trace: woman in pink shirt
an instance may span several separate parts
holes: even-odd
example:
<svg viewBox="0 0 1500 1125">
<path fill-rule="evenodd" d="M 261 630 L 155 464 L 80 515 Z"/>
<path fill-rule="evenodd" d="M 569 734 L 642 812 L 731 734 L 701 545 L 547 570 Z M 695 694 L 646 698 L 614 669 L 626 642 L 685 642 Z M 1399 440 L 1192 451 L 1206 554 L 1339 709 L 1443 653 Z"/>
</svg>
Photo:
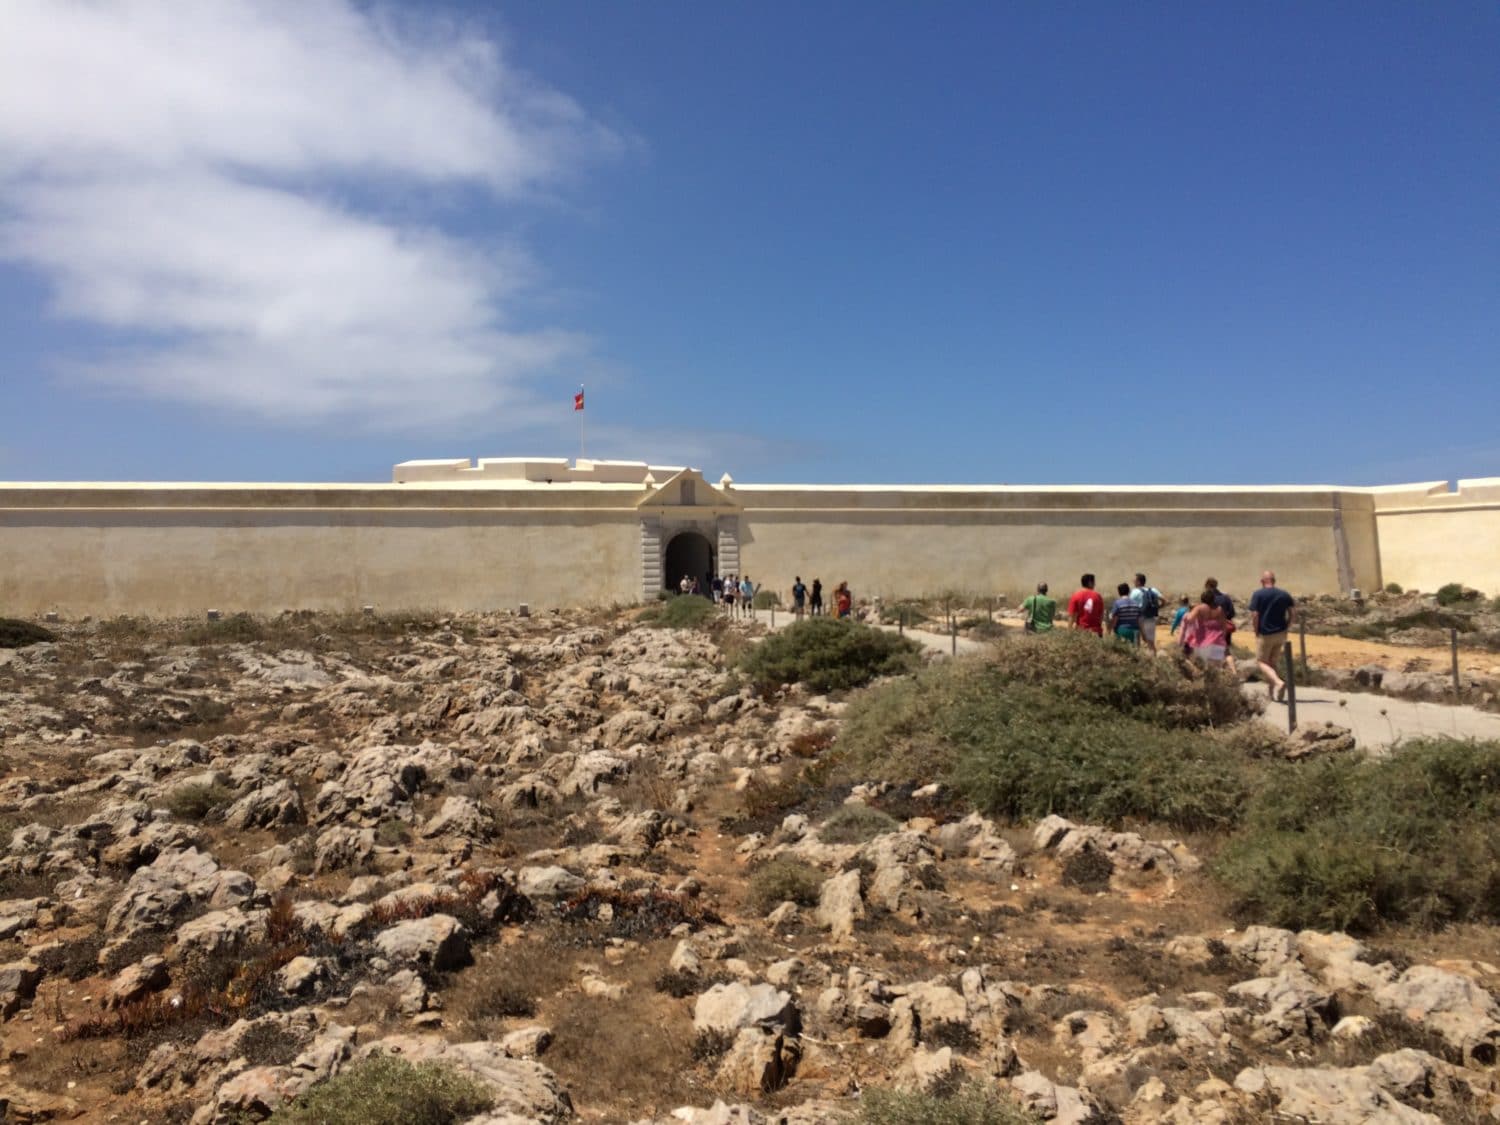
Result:
<svg viewBox="0 0 1500 1125">
<path fill-rule="evenodd" d="M 1209 664 L 1221 664 L 1225 661 L 1229 643 L 1228 620 L 1217 604 L 1213 590 L 1205 590 L 1200 598 L 1200 603 L 1188 612 L 1182 623 L 1181 632 L 1181 642 L 1186 653 L 1192 655 Z"/>
</svg>

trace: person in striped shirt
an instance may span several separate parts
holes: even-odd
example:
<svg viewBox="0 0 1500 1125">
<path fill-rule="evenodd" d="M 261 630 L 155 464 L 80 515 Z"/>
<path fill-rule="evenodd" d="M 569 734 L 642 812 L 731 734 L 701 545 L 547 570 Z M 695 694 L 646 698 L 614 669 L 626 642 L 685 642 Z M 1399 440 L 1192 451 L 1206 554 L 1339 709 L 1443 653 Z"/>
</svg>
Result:
<svg viewBox="0 0 1500 1125">
<path fill-rule="evenodd" d="M 1141 606 L 1131 598 L 1131 586 L 1127 583 L 1120 583 L 1117 587 L 1119 596 L 1112 606 L 1109 615 L 1110 626 L 1114 636 L 1133 645 L 1137 643 L 1140 634 Z"/>
</svg>

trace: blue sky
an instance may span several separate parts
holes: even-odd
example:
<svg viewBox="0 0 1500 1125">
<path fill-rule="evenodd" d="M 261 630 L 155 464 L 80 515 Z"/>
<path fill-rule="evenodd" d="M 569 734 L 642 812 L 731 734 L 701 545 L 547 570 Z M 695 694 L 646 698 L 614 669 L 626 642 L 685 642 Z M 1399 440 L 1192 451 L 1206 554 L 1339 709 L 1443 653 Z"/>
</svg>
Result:
<svg viewBox="0 0 1500 1125">
<path fill-rule="evenodd" d="M 13 0 L 0 50 L 0 411 L 0 479 L 376 479 L 407 457 L 577 454 L 572 391 L 588 385 L 589 454 L 679 462 L 762 481 L 1248 482 L 1375 483 L 1500 474 L 1500 8 L 1491 3 L 1157 4 L 365 4 Z"/>
</svg>

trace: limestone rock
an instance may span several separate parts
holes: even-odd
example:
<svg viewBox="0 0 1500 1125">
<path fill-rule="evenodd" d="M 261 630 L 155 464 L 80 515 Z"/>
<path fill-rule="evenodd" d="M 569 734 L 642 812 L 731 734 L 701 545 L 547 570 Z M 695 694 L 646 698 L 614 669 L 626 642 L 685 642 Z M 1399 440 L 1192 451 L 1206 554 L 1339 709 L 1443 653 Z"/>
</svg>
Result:
<svg viewBox="0 0 1500 1125">
<path fill-rule="evenodd" d="M 283 779 L 259 787 L 234 802 L 226 811 L 224 821 L 227 826 L 240 829 L 301 824 L 305 818 L 300 793 L 289 781 Z"/>
<path fill-rule="evenodd" d="M 113 1008 L 133 1003 L 151 993 L 164 989 L 171 982 L 166 961 L 162 956 L 150 955 L 120 972 L 104 993 L 103 1003 L 106 1008 Z"/>
<path fill-rule="evenodd" d="M 515 1125 L 523 1121 L 552 1125 L 574 1117 L 571 1101 L 549 1069 L 536 1062 L 508 1057 L 500 1044 L 487 1041 L 451 1044 L 434 1037 L 395 1036 L 377 1042 L 364 1049 L 361 1054 L 381 1052 L 397 1054 L 413 1062 L 439 1061 L 469 1074 L 488 1088 L 496 1103 L 490 1112 L 467 1120 L 466 1125 Z"/>
<path fill-rule="evenodd" d="M 1263 1100 L 1279 1117 L 1318 1122 L 1328 1125 L 1371 1125 L 1387 1122 L 1403 1125 L 1437 1125 L 1440 1119 L 1406 1105 L 1380 1088 L 1363 1068 L 1299 1068 L 1268 1066 L 1243 1070 L 1235 1079 L 1235 1088 Z"/>
<path fill-rule="evenodd" d="M 522 895 L 531 900 L 558 900 L 568 898 L 582 890 L 586 881 L 560 866 L 538 867 L 522 867 L 517 876 L 517 888 Z"/>
<path fill-rule="evenodd" d="M 38 986 L 44 975 L 43 970 L 31 960 L 21 960 L 0 965 L 0 1018 L 7 1019 L 34 998 Z"/>
<path fill-rule="evenodd" d="M 784 1087 L 795 1073 L 801 1054 L 799 1039 L 794 1036 L 789 1037 L 778 1030 L 752 1026 L 740 1028 L 732 1045 L 719 1065 L 718 1080 L 738 1094 L 751 1096 L 774 1092 Z"/>
<path fill-rule="evenodd" d="M 314 871 L 320 874 L 351 867 L 358 867 L 368 863 L 374 853 L 375 839 L 374 829 L 335 826 L 322 831 L 316 839 L 315 850 Z"/>
<path fill-rule="evenodd" d="M 1500 1006 L 1492 995 L 1468 977 L 1429 965 L 1417 965 L 1405 971 L 1397 980 L 1373 993 L 1377 1003 L 1399 1013 L 1409 1020 L 1439 1034 L 1468 1058 L 1482 1065 L 1494 1065 L 1500 1045 Z"/>
<path fill-rule="evenodd" d="M 436 914 L 429 917 L 399 923 L 375 935 L 373 942 L 378 951 L 393 963 L 405 965 L 418 964 L 440 971 L 461 968 L 472 963 L 468 931 L 452 915 Z"/>
<path fill-rule="evenodd" d="M 819 924 L 830 931 L 835 940 L 853 937 L 855 923 L 866 916 L 860 884 L 860 873 L 856 868 L 824 881 L 820 889 L 816 916 Z"/>
<path fill-rule="evenodd" d="M 748 985 L 742 982 L 720 983 L 699 996 L 695 1004 L 694 1027 L 696 1032 L 736 1033 L 743 1028 L 782 1028 L 794 1033 L 800 1029 L 800 1014 L 790 994 L 763 983 Z"/>
<path fill-rule="evenodd" d="M 472 798 L 457 796 L 446 797 L 438 811 L 422 828 L 421 835 L 426 838 L 433 838 L 445 835 L 451 835 L 477 839 L 485 839 L 494 834 L 494 819 Z"/>
</svg>

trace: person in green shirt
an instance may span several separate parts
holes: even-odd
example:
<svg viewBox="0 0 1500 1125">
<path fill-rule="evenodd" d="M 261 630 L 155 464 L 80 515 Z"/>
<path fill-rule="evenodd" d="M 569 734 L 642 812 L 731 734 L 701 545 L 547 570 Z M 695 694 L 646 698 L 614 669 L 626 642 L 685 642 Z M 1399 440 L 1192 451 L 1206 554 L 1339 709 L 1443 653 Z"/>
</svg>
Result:
<svg viewBox="0 0 1500 1125">
<path fill-rule="evenodd" d="M 1039 633 L 1052 631 L 1057 607 L 1056 601 L 1047 596 L 1049 586 L 1045 581 L 1037 584 L 1037 593 L 1024 599 L 1021 607 L 1024 613 L 1024 627 L 1026 631 Z"/>
</svg>

